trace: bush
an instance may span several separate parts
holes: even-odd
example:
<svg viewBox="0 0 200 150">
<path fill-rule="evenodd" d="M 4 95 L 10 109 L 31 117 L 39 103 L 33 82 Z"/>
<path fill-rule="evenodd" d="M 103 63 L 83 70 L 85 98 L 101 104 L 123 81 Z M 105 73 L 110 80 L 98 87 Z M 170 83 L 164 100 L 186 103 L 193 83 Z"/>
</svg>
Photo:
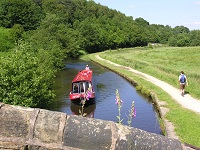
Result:
<svg viewBox="0 0 200 150">
<path fill-rule="evenodd" d="M 52 66 L 52 62 L 47 58 L 49 58 L 48 54 L 44 51 L 40 50 L 36 52 L 30 51 L 27 45 L 21 45 L 13 52 L 12 52 L 10 56 L 1 58 L 0 63 L 1 68 L 0 69 L 0 101 L 10 104 L 23 106 L 30 107 L 36 107 L 45 108 L 53 101 L 54 95 L 52 89 L 53 80 L 55 71 Z"/>
<path fill-rule="evenodd" d="M 11 29 L 8 29 L 0 27 L 0 52 L 5 52 L 14 47 L 14 41 L 11 35 Z"/>
</svg>

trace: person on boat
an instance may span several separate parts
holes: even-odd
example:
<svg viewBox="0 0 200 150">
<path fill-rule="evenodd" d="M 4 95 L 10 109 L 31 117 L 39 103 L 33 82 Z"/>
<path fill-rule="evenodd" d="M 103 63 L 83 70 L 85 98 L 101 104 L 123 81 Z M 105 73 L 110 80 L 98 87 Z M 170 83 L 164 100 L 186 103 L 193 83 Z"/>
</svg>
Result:
<svg viewBox="0 0 200 150">
<path fill-rule="evenodd" d="M 73 93 L 78 93 L 79 92 L 78 89 L 78 84 L 76 83 L 74 84 Z"/>
<path fill-rule="evenodd" d="M 179 81 L 178 79 L 180 86 L 181 95 L 184 96 L 185 92 L 185 85 L 189 86 L 188 85 L 188 83 L 187 78 L 183 71 L 181 71 L 179 77 Z"/>
<path fill-rule="evenodd" d="M 89 66 L 87 65 L 86 64 L 85 70 L 90 70 Z"/>
</svg>

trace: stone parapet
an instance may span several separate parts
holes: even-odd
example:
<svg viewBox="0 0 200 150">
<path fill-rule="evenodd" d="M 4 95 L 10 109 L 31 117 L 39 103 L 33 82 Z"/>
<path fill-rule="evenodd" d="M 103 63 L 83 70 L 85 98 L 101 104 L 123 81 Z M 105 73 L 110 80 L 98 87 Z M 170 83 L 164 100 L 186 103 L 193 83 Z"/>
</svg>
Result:
<svg viewBox="0 0 200 150">
<path fill-rule="evenodd" d="M 90 118 L 81 117 L 81 116 L 68 115 L 62 112 L 50 111 L 42 109 L 32 108 L 26 108 L 17 106 L 7 105 L 0 103 L 0 149 L 25 149 L 36 150 L 34 149 L 43 150 L 77 150 L 81 149 L 90 150 L 119 150 L 123 149 L 128 150 L 128 149 L 147 150 L 179 150 L 184 149 L 184 147 L 179 140 L 173 139 L 168 138 L 164 136 L 152 133 L 147 132 L 139 129 L 118 124 L 113 122 Z"/>
</svg>

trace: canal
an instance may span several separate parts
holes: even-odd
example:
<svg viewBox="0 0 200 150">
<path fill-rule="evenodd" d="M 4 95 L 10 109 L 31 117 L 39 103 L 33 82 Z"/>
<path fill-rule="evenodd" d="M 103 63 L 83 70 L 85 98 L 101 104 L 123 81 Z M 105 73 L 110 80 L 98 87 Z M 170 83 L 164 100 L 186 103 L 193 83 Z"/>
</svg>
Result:
<svg viewBox="0 0 200 150">
<path fill-rule="evenodd" d="M 161 130 L 159 124 L 158 118 L 158 114 L 156 108 L 148 97 L 146 97 L 135 89 L 135 87 L 126 80 L 117 74 L 107 69 L 92 62 L 87 62 L 80 60 L 70 60 L 72 61 L 66 62 L 65 69 L 57 73 L 54 85 L 54 89 L 56 94 L 55 100 L 56 102 L 52 110 L 57 111 L 63 112 L 67 114 L 71 114 L 75 115 L 79 114 L 79 110 L 81 107 L 77 105 L 72 103 L 69 98 L 69 94 L 71 87 L 71 82 L 76 74 L 81 70 L 85 68 L 87 63 L 93 71 L 94 88 L 96 93 L 96 97 L 94 103 L 89 104 L 88 103 L 84 109 L 84 112 L 87 113 L 87 117 L 93 117 L 97 119 L 101 119 L 106 120 L 117 122 L 118 111 L 118 107 L 115 102 L 116 94 L 116 89 L 118 89 L 121 98 L 123 102 L 123 105 L 121 109 L 121 119 L 123 119 L 122 124 L 127 125 L 128 117 L 132 102 L 135 101 L 136 117 L 132 119 L 131 126 L 150 132 L 158 134 L 161 134 Z"/>
</svg>

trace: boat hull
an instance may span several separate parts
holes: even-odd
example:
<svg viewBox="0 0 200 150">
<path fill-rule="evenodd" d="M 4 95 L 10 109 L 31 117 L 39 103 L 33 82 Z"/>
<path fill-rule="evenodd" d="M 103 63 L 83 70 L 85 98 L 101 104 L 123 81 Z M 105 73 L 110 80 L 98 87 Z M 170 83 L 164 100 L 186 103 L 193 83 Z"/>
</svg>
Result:
<svg viewBox="0 0 200 150">
<path fill-rule="evenodd" d="M 70 100 L 74 101 L 86 99 L 87 102 L 87 99 L 85 97 L 85 93 L 81 94 L 77 93 L 70 93 Z M 89 96 L 89 100 L 92 99 L 96 98 L 95 97 L 95 92 L 92 92 L 90 98 Z"/>
</svg>

